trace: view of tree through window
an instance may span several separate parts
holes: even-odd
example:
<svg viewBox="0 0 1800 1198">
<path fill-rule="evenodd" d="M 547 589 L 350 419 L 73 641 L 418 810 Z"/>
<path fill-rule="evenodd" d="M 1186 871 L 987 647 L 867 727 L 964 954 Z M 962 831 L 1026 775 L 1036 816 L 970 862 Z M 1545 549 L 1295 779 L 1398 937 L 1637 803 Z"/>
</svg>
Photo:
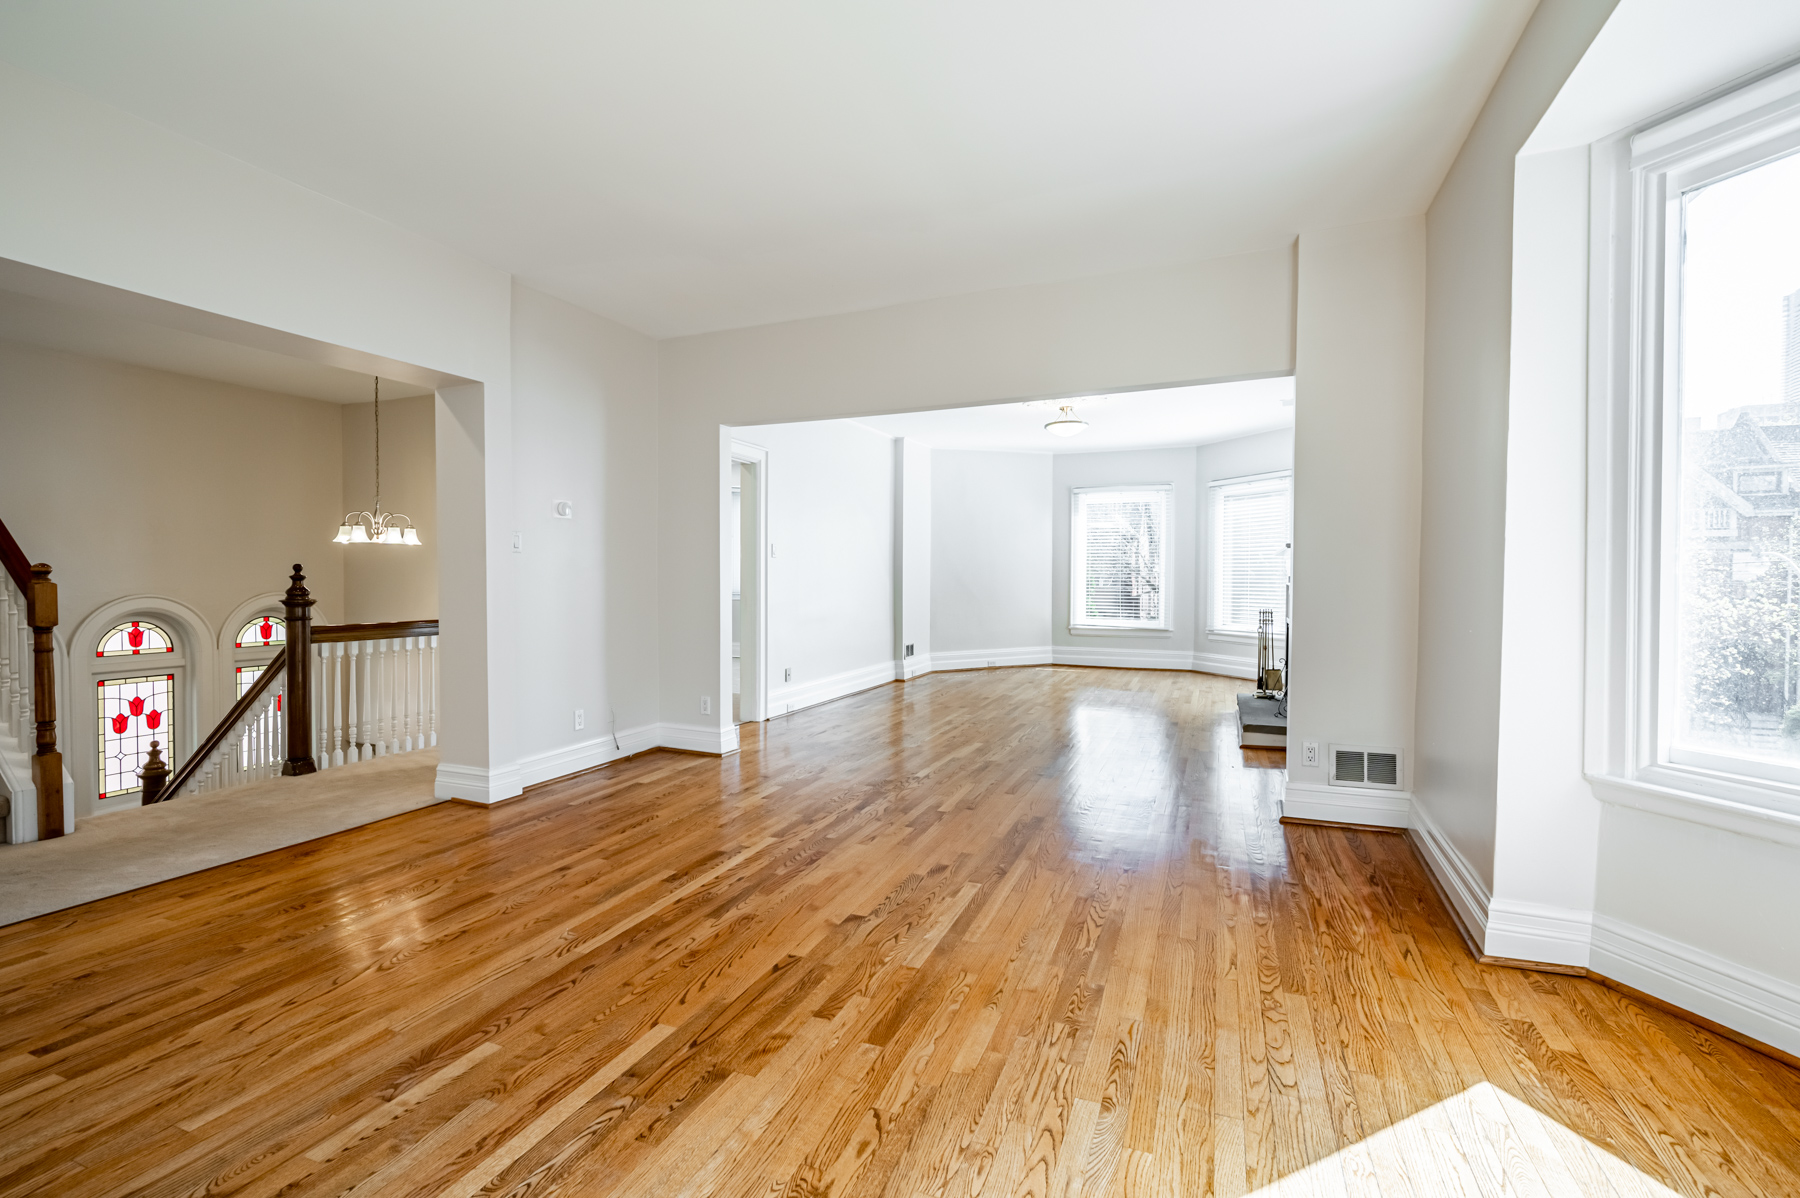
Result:
<svg viewBox="0 0 1800 1198">
<path fill-rule="evenodd" d="M 1679 435 L 1673 439 L 1679 472 L 1676 584 L 1674 590 L 1674 706 L 1668 729 L 1674 748 L 1800 765 L 1800 153 L 1690 191 L 1683 196 L 1677 344 L 1680 365 L 1668 394 L 1679 407 Z"/>
</svg>

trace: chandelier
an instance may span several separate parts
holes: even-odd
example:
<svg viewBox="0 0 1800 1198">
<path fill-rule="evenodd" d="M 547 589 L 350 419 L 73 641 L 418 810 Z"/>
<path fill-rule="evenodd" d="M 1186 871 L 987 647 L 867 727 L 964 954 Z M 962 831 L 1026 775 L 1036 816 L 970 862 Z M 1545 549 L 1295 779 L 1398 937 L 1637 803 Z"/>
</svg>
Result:
<svg viewBox="0 0 1800 1198">
<path fill-rule="evenodd" d="M 374 510 L 346 514 L 333 541 L 337 543 L 369 543 L 418 546 L 422 543 L 411 519 L 403 514 L 382 512 L 380 501 L 380 430 L 379 379 L 377 375 L 374 385 L 374 401 L 375 495 Z"/>
</svg>

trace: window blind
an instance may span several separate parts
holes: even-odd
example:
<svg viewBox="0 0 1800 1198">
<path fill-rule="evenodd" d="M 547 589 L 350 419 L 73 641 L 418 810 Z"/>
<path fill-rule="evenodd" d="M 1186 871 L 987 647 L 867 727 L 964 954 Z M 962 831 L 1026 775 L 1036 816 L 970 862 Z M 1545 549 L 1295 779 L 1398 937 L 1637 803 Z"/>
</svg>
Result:
<svg viewBox="0 0 1800 1198">
<path fill-rule="evenodd" d="M 1258 611 L 1271 610 L 1280 622 L 1286 612 L 1287 554 L 1291 475 L 1213 486 L 1213 572 L 1214 582 L 1213 627 L 1219 630 L 1256 632 Z"/>
<path fill-rule="evenodd" d="M 1074 493 L 1073 534 L 1074 624 L 1103 627 L 1165 627 L 1165 554 L 1169 502 L 1167 487 L 1126 490 L 1078 490 Z"/>
</svg>

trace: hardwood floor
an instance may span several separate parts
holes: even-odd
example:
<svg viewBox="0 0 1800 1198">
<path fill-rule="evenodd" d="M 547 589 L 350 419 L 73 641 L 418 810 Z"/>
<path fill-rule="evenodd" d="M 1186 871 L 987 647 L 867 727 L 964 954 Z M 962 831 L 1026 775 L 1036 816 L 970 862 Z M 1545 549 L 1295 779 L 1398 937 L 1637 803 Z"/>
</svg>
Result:
<svg viewBox="0 0 1800 1198">
<path fill-rule="evenodd" d="M 1479 965 L 1470 958 L 1402 836 L 1275 823 L 1280 770 L 1246 767 L 1233 742 L 1232 682 L 1202 675 L 1051 668 L 929 675 L 748 729 L 744 752 L 723 760 L 658 752 L 550 786 L 493 811 L 447 804 L 0 930 L 0 1194 L 708 1195 L 1647 1194 L 1800 1194 L 1800 1072 L 1590 981 Z"/>
</svg>

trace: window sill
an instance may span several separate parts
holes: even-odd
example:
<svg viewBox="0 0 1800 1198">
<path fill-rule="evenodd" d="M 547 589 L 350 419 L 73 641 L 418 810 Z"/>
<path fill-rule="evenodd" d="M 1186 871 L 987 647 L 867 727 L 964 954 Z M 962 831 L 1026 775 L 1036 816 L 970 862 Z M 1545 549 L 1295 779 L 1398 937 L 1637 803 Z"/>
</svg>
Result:
<svg viewBox="0 0 1800 1198">
<path fill-rule="evenodd" d="M 1753 797 L 1760 788 L 1733 781 L 1721 787 L 1725 794 L 1708 794 L 1655 780 L 1590 774 L 1585 775 L 1600 802 L 1663 816 L 1794 847 L 1800 847 L 1800 814 L 1757 802 Z M 1770 792 L 1769 798 L 1789 798 L 1784 792 Z"/>
<path fill-rule="evenodd" d="M 1253 643 L 1257 641 L 1259 635 L 1255 632 L 1232 629 L 1208 629 L 1206 634 L 1209 638 Z"/>
<path fill-rule="evenodd" d="M 1086 636 L 1170 638 L 1174 635 L 1172 628 L 1114 627 L 1080 626 L 1070 625 L 1067 630 L 1071 635 Z"/>
</svg>

